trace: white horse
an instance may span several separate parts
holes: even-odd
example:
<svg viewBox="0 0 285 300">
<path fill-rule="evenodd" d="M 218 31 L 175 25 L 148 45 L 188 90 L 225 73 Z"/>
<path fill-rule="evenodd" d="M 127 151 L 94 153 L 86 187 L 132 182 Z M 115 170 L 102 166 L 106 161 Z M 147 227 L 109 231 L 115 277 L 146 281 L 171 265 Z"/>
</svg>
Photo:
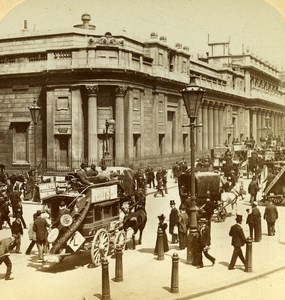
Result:
<svg viewBox="0 0 285 300">
<path fill-rule="evenodd" d="M 231 208 L 230 212 L 233 213 L 234 210 L 236 215 L 237 213 L 237 201 L 239 198 L 243 199 L 243 195 L 246 193 L 243 189 L 242 181 L 237 189 L 237 185 L 236 185 L 232 188 L 230 192 L 223 192 L 221 193 L 221 197 L 222 205 L 224 208 L 229 207 Z"/>
</svg>

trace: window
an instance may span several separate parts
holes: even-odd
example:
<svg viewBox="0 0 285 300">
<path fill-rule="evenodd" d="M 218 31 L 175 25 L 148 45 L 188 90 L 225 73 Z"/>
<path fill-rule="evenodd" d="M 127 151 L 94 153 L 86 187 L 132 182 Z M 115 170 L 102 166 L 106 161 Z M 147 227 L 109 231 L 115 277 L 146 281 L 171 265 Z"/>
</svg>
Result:
<svg viewBox="0 0 285 300">
<path fill-rule="evenodd" d="M 138 158 L 140 155 L 140 136 L 141 138 L 140 134 L 134 134 L 133 137 L 133 148 L 134 158 Z"/>
<path fill-rule="evenodd" d="M 14 123 L 13 126 L 13 162 L 16 163 L 28 163 L 29 159 L 28 158 L 28 127 L 29 123 Z"/>
<path fill-rule="evenodd" d="M 159 53 L 159 59 L 158 63 L 159 65 L 163 65 L 163 54 L 161 53 Z"/>
<path fill-rule="evenodd" d="M 59 135 L 57 136 L 58 142 L 58 163 L 59 167 L 68 167 L 69 165 L 69 142 L 70 136 L 68 135 Z"/>
<path fill-rule="evenodd" d="M 140 105 L 139 98 L 138 97 L 134 97 L 133 100 L 133 110 L 135 110 L 139 111 L 140 109 Z"/>
<path fill-rule="evenodd" d="M 183 134 L 183 152 L 188 152 L 189 151 L 188 144 L 188 134 Z"/>
<path fill-rule="evenodd" d="M 159 154 L 162 155 L 164 154 L 164 143 L 165 135 L 163 134 L 159 134 Z"/>
<path fill-rule="evenodd" d="M 183 61 L 182 66 L 182 72 L 185 73 L 187 72 L 186 67 L 186 61 Z"/>
</svg>

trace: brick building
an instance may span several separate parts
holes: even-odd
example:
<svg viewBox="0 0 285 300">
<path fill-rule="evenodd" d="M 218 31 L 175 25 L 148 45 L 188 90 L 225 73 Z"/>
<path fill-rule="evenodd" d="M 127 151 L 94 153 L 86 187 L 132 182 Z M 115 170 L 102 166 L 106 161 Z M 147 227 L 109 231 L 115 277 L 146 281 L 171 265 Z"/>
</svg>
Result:
<svg viewBox="0 0 285 300">
<path fill-rule="evenodd" d="M 232 142 L 233 137 L 241 141 L 251 136 L 258 142 L 262 135 L 266 116 L 270 116 L 272 130 L 275 135 L 284 135 L 284 95 L 282 91 L 279 71 L 274 66 L 249 52 L 234 56 L 229 53 L 229 43 L 209 43 L 210 52 L 206 56 L 195 59 L 190 55 L 189 48 L 178 43 L 173 47 L 168 46 L 166 37 L 158 37 L 156 33 L 151 33 L 149 41 L 138 41 L 126 36 L 114 36 L 108 32 L 104 35 L 97 35 L 95 26 L 90 24 L 90 15 L 84 13 L 81 25 L 76 25 L 69 30 L 40 31 L 29 31 L 26 22 L 21 33 L 0 37 L 0 163 L 4 163 L 10 170 L 27 170 L 35 165 L 35 153 L 34 126 L 31 120 L 29 108 L 35 101 L 41 108 L 40 119 L 36 127 L 36 162 L 43 172 L 78 168 L 82 161 L 99 164 L 105 152 L 109 152 L 112 164 L 136 167 L 151 164 L 155 166 L 163 164 L 170 166 L 174 161 L 189 157 L 189 127 L 182 126 L 189 123 L 180 91 L 189 81 L 189 73 L 198 75 L 198 84 L 205 88 L 206 92 L 199 112 L 198 121 L 203 123 L 203 129 L 197 130 L 196 137 L 197 156 L 208 153 L 212 147 Z M 106 120 L 115 119 L 115 128 L 106 128 Z"/>
</svg>

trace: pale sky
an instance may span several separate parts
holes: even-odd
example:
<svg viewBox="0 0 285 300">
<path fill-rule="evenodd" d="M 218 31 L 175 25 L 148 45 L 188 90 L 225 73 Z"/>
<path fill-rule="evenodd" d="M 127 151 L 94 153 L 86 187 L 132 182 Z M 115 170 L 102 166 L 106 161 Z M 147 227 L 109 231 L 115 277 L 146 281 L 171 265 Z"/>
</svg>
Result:
<svg viewBox="0 0 285 300">
<path fill-rule="evenodd" d="M 244 49 L 248 48 L 254 53 L 278 67 L 285 69 L 285 0 L 119 0 L 0 0 L 0 34 L 18 32 L 23 28 L 24 20 L 28 20 L 28 29 L 33 30 L 42 30 L 58 28 L 72 28 L 73 25 L 81 23 L 81 15 L 88 12 L 91 16 L 91 24 L 96 25 L 96 33 L 103 34 L 108 31 L 114 35 L 121 34 L 132 37 L 140 41 L 148 40 L 151 32 L 155 32 L 160 36 L 167 36 L 167 42 L 172 47 L 178 42 L 190 47 L 190 52 L 195 58 L 197 53 L 203 54 L 209 50 L 207 46 L 208 33 L 211 41 L 228 41 L 229 37 L 231 41 L 230 48 L 232 54 L 241 54 L 244 43 Z"/>
</svg>

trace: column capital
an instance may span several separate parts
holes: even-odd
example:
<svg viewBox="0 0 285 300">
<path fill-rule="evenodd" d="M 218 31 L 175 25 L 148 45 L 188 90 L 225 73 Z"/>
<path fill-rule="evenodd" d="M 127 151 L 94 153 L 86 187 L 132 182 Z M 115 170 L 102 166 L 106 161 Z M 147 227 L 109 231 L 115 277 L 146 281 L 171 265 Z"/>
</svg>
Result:
<svg viewBox="0 0 285 300">
<path fill-rule="evenodd" d="M 87 91 L 88 95 L 97 95 L 99 90 L 99 89 L 98 85 L 85 85 L 85 90 Z"/>
<path fill-rule="evenodd" d="M 208 101 L 207 100 L 203 100 L 202 105 L 201 103 L 202 108 L 207 108 L 208 106 Z"/>
<path fill-rule="evenodd" d="M 117 86 L 115 90 L 116 96 L 125 96 L 126 93 L 128 88 L 125 86 Z"/>
<path fill-rule="evenodd" d="M 213 101 L 209 101 L 208 104 L 209 110 L 210 108 L 213 109 L 214 105 Z"/>
<path fill-rule="evenodd" d="M 218 106 L 219 110 L 224 110 L 225 104 L 223 103 L 218 103 Z"/>
<path fill-rule="evenodd" d="M 256 107 L 251 107 L 250 110 L 251 112 L 256 114 L 258 110 Z"/>
<path fill-rule="evenodd" d="M 219 103 L 218 102 L 214 102 L 213 105 L 214 105 L 214 109 L 217 110 L 219 109 Z"/>
</svg>

